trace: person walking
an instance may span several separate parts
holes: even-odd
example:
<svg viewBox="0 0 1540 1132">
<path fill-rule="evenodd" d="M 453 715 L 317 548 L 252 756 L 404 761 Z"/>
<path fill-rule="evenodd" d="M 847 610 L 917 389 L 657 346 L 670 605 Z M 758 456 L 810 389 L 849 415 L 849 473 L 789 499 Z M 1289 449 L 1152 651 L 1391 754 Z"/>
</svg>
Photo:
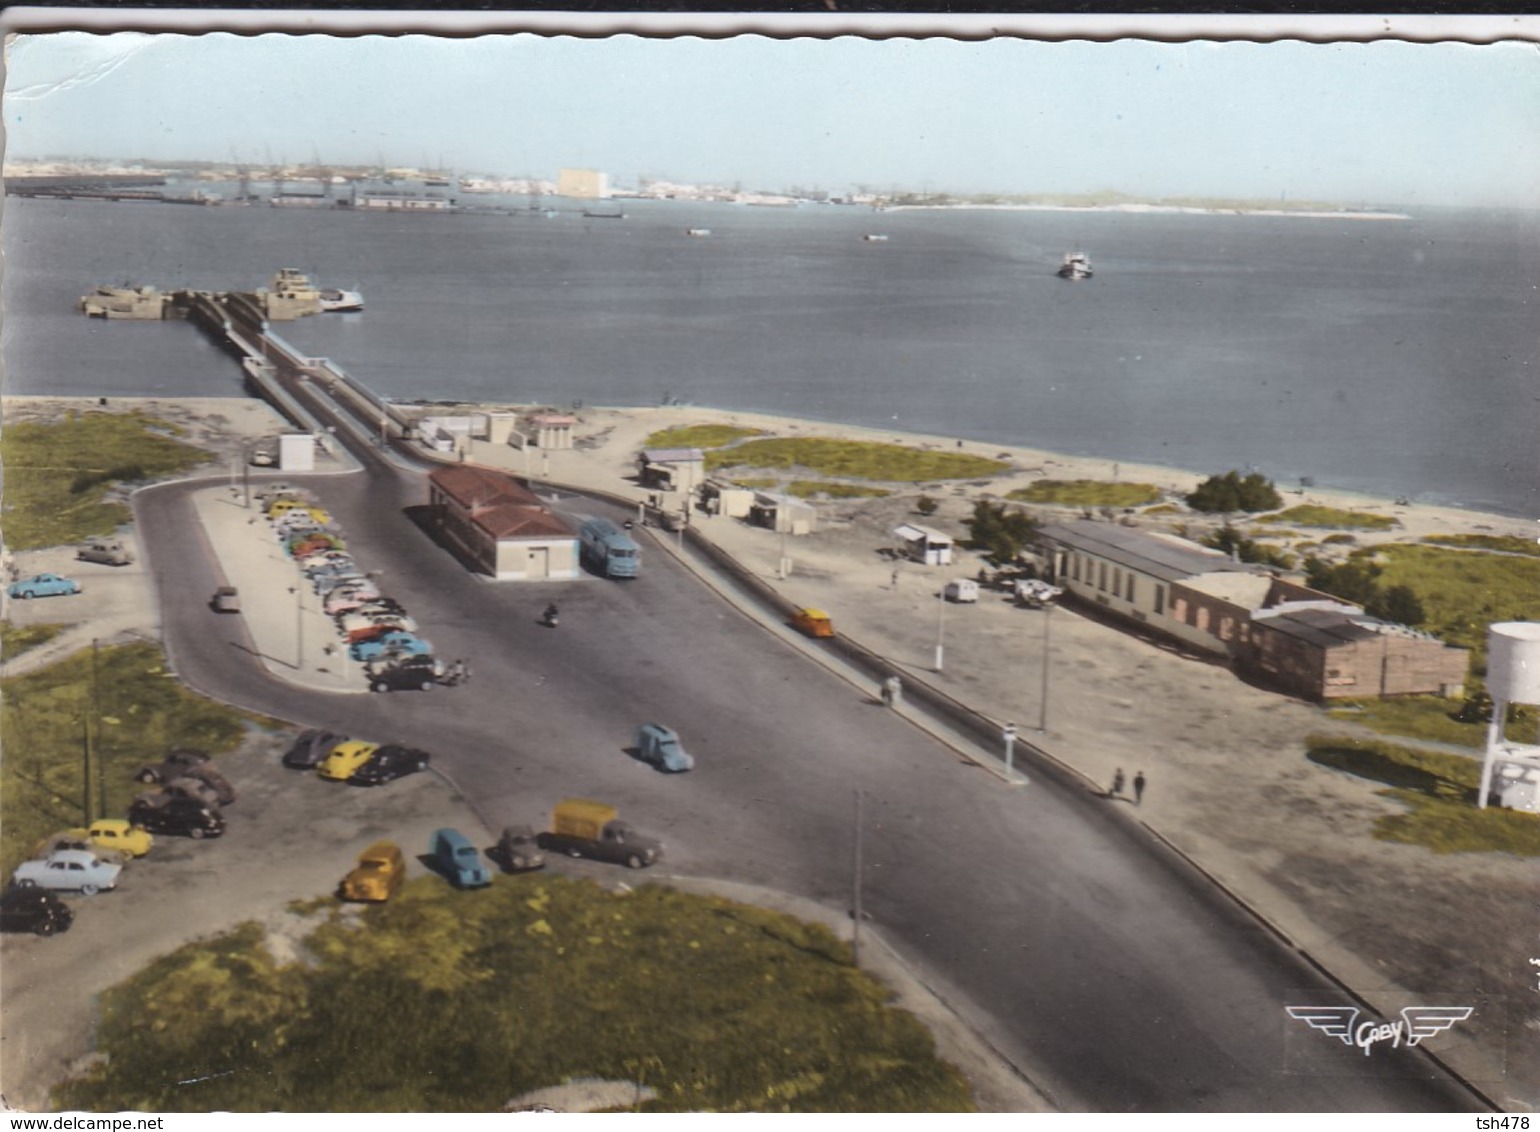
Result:
<svg viewBox="0 0 1540 1132">
<path fill-rule="evenodd" d="M 1108 797 L 1121 798 L 1123 795 L 1123 791 L 1125 780 L 1124 770 L 1119 766 L 1115 771 Z"/>
<path fill-rule="evenodd" d="M 1136 805 L 1142 804 L 1142 797 L 1146 784 L 1146 780 L 1142 770 L 1139 770 L 1133 780 L 1133 787 Z"/>
</svg>

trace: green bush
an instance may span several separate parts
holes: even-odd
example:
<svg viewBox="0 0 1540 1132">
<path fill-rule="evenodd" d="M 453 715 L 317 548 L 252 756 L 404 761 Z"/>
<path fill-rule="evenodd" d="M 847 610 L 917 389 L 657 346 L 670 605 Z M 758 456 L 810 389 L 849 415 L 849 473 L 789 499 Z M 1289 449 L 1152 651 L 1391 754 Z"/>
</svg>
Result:
<svg viewBox="0 0 1540 1132">
<path fill-rule="evenodd" d="M 1009 510 L 1003 505 L 980 500 L 975 503 L 972 518 L 964 521 L 970 530 L 969 548 L 984 552 L 992 565 L 1003 567 L 1015 563 L 1036 532 L 1038 525 L 1034 519 L 1019 508 Z"/>
<path fill-rule="evenodd" d="M 1254 472 L 1242 477 L 1235 469 L 1226 473 L 1211 476 L 1186 497 L 1187 504 L 1195 510 L 1208 513 L 1255 512 L 1274 510 L 1282 505 L 1282 500 L 1271 481 Z"/>
<path fill-rule="evenodd" d="M 1540 541 L 1516 536 L 1499 536 L 1478 534 L 1429 535 L 1421 539 L 1424 543 L 1461 549 L 1483 550 L 1540 557 Z"/>
<path fill-rule="evenodd" d="M 875 497 L 884 497 L 890 494 L 889 490 L 868 486 L 828 481 L 794 480 L 787 487 L 787 494 L 801 498 L 808 498 L 822 494 L 832 499 Z"/>
<path fill-rule="evenodd" d="M 1222 528 L 1202 540 L 1202 544 L 1221 551 L 1226 554 L 1234 554 L 1241 562 L 1265 564 L 1284 570 L 1293 569 L 1295 562 L 1294 556 L 1278 548 L 1257 542 L 1244 536 L 1227 522 Z"/>
<path fill-rule="evenodd" d="M 1399 526 L 1398 521 L 1391 517 L 1339 509 L 1310 504 L 1302 504 L 1256 521 L 1260 523 L 1293 523 L 1307 527 L 1331 529 L 1347 529 L 1383 531 Z"/>
<path fill-rule="evenodd" d="M 850 948 L 824 928 L 757 908 L 647 885 L 623 894 L 584 881 L 541 874 L 496 877 L 491 888 L 460 893 L 433 876 L 413 879 L 393 901 L 347 917 L 329 900 L 303 940 L 304 961 L 278 963 L 264 947 L 264 929 L 250 923 L 211 941 L 192 942 L 104 994 L 97 1046 L 108 1055 L 84 1076 L 55 1089 L 59 1107 L 92 1111 L 497 1111 L 515 1097 L 578 1077 L 633 1082 L 657 1093 L 634 1107 L 652 1111 L 967 1111 L 973 1108 L 967 1084 L 955 1069 L 937 1059 L 930 1035 L 913 1017 L 890 1006 L 888 991 L 850 963 Z"/>
<path fill-rule="evenodd" d="M 0 658 L 9 659 L 49 641 L 69 627 L 65 624 L 40 624 L 23 627 L 18 627 L 6 622 L 0 622 Z"/>
</svg>

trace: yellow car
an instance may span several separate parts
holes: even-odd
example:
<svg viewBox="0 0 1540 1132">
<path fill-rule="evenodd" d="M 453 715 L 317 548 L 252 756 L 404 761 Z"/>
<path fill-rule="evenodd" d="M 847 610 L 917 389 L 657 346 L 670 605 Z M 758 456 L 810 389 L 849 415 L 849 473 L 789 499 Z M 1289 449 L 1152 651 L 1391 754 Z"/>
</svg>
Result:
<svg viewBox="0 0 1540 1132">
<path fill-rule="evenodd" d="M 831 619 L 827 613 L 815 608 L 808 607 L 796 609 L 791 619 L 791 625 L 812 638 L 831 638 L 835 635 Z"/>
<path fill-rule="evenodd" d="M 398 846 L 389 841 L 380 841 L 371 845 L 360 854 L 357 866 L 340 882 L 339 895 L 345 901 L 382 902 L 387 900 L 400 889 L 405 880 L 406 866 L 405 858 Z"/>
<path fill-rule="evenodd" d="M 349 779 L 373 754 L 377 749 L 377 744 L 356 740 L 350 740 L 336 746 L 317 768 L 320 777 L 335 781 L 343 781 Z"/>
<path fill-rule="evenodd" d="M 96 848 L 115 850 L 133 858 L 143 857 L 148 854 L 154 843 L 153 835 L 143 828 L 122 819 L 99 819 L 91 824 L 84 832 Z"/>
<path fill-rule="evenodd" d="M 121 819 L 101 819 L 92 823 L 89 828 L 79 827 L 68 829 L 44 839 L 34 850 L 33 857 L 42 857 L 59 848 L 82 848 L 102 853 L 105 859 L 123 861 L 127 859 L 147 855 L 153 844 L 153 836 L 147 830 Z"/>
</svg>

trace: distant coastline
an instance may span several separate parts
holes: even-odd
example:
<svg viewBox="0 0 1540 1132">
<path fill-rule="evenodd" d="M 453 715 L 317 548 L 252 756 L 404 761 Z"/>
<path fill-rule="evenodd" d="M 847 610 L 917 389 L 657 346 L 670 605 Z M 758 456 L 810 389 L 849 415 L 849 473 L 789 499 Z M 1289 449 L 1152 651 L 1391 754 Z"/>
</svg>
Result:
<svg viewBox="0 0 1540 1132">
<path fill-rule="evenodd" d="M 1317 218 L 1363 220 L 1411 220 L 1410 214 L 1373 210 L 1331 210 L 1241 207 L 1236 208 L 1130 203 L 1074 205 L 1022 203 L 973 203 L 897 204 L 884 206 L 882 211 L 923 210 L 973 210 L 1193 214 Z"/>
</svg>

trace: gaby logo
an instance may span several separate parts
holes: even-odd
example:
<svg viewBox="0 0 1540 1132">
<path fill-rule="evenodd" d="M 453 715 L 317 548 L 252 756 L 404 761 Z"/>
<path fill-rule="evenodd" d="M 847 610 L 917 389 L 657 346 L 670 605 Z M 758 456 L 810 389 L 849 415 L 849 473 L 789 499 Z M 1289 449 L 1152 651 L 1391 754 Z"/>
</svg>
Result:
<svg viewBox="0 0 1540 1132">
<path fill-rule="evenodd" d="M 1392 1021 L 1357 1021 L 1361 1011 L 1357 1008 L 1344 1006 L 1290 1006 L 1285 1008 L 1289 1015 L 1330 1036 L 1338 1038 L 1346 1045 L 1359 1047 L 1367 1057 L 1375 1045 L 1387 1041 L 1395 1048 L 1404 1045 L 1411 1048 L 1465 1020 L 1473 1013 L 1473 1007 L 1415 1006 L 1402 1008 L 1400 1019 Z"/>
</svg>

